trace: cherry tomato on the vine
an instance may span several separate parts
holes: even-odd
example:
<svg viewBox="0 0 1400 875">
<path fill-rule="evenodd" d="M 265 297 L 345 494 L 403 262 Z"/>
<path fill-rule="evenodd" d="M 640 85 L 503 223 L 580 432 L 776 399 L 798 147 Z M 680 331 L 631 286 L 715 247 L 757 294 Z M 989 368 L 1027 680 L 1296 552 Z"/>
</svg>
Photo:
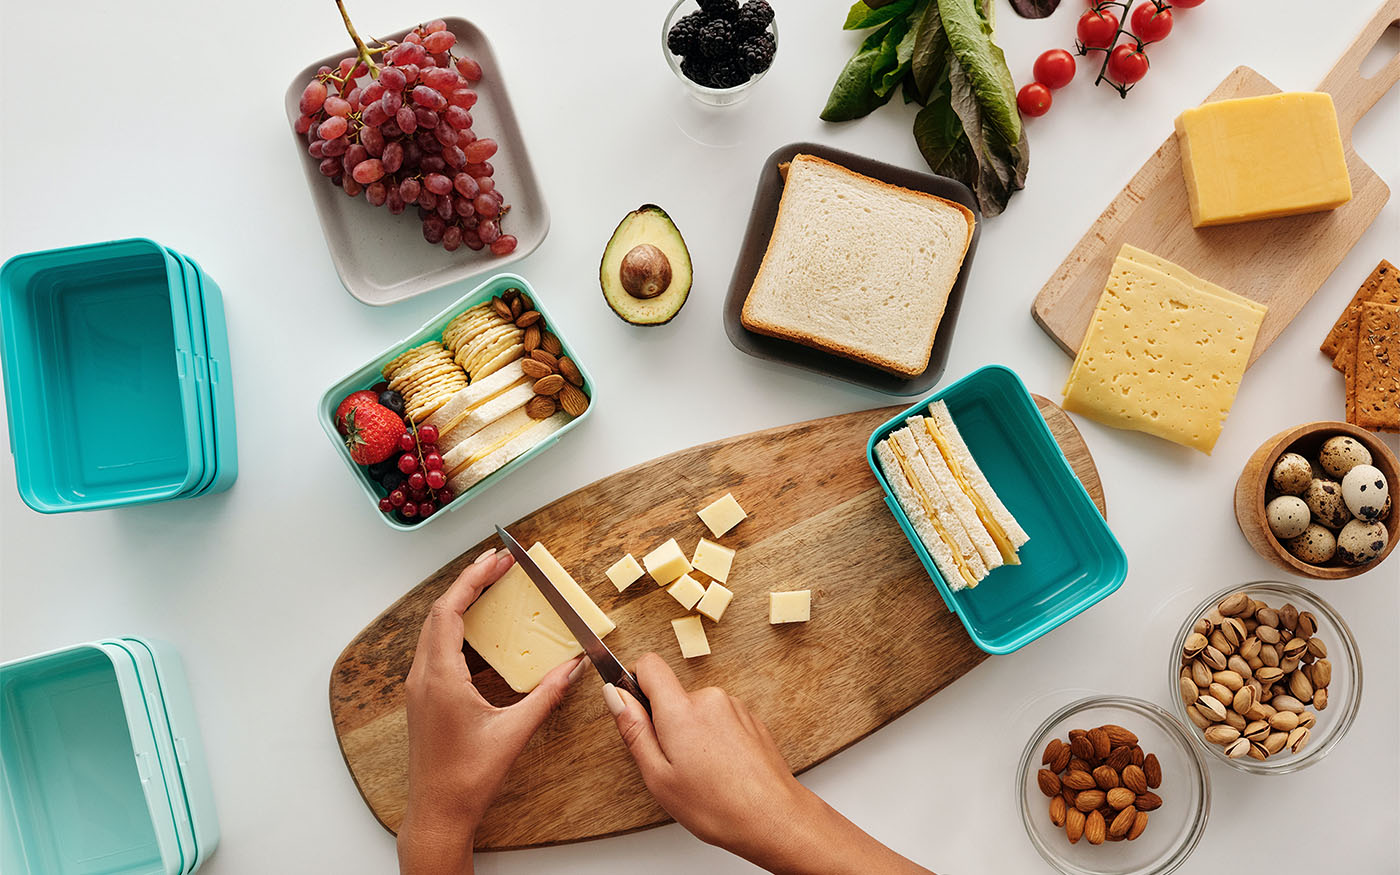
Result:
<svg viewBox="0 0 1400 875">
<path fill-rule="evenodd" d="M 1107 74 L 1111 80 L 1123 85 L 1131 85 L 1141 80 L 1148 72 L 1149 64 L 1147 56 L 1135 45 L 1125 43 L 1115 47 L 1110 54 L 1107 65 Z"/>
<path fill-rule="evenodd" d="M 1076 70 L 1076 61 L 1071 53 L 1062 49 L 1051 49 L 1041 54 L 1034 63 L 1033 70 L 1035 80 L 1050 89 L 1059 89 L 1068 84 L 1074 77 Z"/>
<path fill-rule="evenodd" d="M 1161 41 L 1171 32 L 1173 21 L 1172 13 L 1170 7 L 1160 8 L 1149 2 L 1132 9 L 1131 24 L 1133 33 L 1144 43 Z"/>
<path fill-rule="evenodd" d="M 1047 113 L 1052 103 L 1051 90 L 1041 82 L 1033 82 L 1022 87 L 1017 96 L 1017 106 L 1022 115 L 1030 117 L 1040 117 Z"/>
<path fill-rule="evenodd" d="M 1080 17 L 1077 27 L 1077 35 L 1080 43 L 1087 48 L 1106 48 L 1111 45 L 1116 37 L 1119 27 L 1119 20 L 1115 14 L 1106 10 L 1093 9 L 1086 12 Z"/>
</svg>

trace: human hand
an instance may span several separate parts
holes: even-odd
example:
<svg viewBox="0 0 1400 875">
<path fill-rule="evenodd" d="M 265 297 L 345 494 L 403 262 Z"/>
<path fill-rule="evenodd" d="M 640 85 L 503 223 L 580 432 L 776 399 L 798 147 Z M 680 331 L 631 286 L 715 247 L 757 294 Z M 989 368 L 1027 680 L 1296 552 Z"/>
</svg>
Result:
<svg viewBox="0 0 1400 875">
<path fill-rule="evenodd" d="M 492 707 L 474 686 L 463 654 L 462 616 L 485 588 L 497 580 L 514 564 L 509 552 L 488 550 L 463 572 L 431 608 L 420 635 L 415 657 L 405 684 L 409 756 L 407 809 L 397 837 L 400 863 L 403 873 L 470 872 L 474 833 L 487 808 L 498 793 L 509 769 L 539 726 L 560 703 L 571 681 L 581 674 L 581 656 L 554 668 L 526 698 L 506 708 Z"/>
<path fill-rule="evenodd" d="M 652 704 L 651 719 L 633 696 L 609 684 L 604 687 L 605 702 L 652 795 L 673 818 L 704 842 L 717 845 L 773 872 L 856 873 L 928 872 L 881 845 L 796 781 L 769 730 L 744 704 L 716 686 L 687 692 L 665 661 L 650 652 L 637 661 L 635 676 Z"/>
</svg>

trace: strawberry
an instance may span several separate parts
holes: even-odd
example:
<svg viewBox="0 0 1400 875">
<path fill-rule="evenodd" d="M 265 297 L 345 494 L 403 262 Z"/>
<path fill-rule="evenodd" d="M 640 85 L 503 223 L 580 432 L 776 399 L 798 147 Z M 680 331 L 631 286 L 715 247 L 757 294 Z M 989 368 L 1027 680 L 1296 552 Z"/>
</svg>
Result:
<svg viewBox="0 0 1400 875">
<path fill-rule="evenodd" d="M 358 406 L 365 403 L 378 403 L 378 395 L 371 390 L 361 390 L 350 394 L 342 401 L 336 410 L 333 418 L 337 428 L 341 434 L 347 434 L 347 429 L 345 421 L 347 415 Z"/>
<path fill-rule="evenodd" d="M 377 403 L 362 402 L 357 406 L 353 407 L 346 416 L 345 423 L 347 434 L 345 444 L 352 458 L 358 465 L 369 465 L 383 461 L 398 451 L 400 437 L 407 432 L 402 418 L 391 410 Z"/>
</svg>

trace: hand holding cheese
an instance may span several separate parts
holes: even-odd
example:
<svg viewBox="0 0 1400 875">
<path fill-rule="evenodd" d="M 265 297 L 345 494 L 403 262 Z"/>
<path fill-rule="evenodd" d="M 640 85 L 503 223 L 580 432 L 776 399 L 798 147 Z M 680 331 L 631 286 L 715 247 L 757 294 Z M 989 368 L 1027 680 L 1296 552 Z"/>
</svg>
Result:
<svg viewBox="0 0 1400 875">
<path fill-rule="evenodd" d="M 605 700 L 623 740 L 636 761 L 649 790 L 670 816 L 701 840 L 730 851 L 771 872 L 927 873 L 880 844 L 796 781 L 767 727 L 739 701 L 715 686 L 688 692 L 660 656 L 648 653 L 637 662 L 635 673 L 652 706 L 652 720 L 633 697 L 607 684 L 604 689 Z"/>
<path fill-rule="evenodd" d="M 462 652 L 462 616 L 480 594 L 514 567 L 509 553 L 488 551 L 467 568 L 432 606 L 421 632 L 415 657 L 405 684 L 408 745 L 408 803 L 398 835 L 399 858 L 403 872 L 470 872 L 474 830 L 499 790 L 507 772 L 536 730 L 559 704 L 581 666 L 579 659 L 566 660 L 549 671 L 524 699 L 506 708 L 495 708 L 475 689 Z"/>
</svg>

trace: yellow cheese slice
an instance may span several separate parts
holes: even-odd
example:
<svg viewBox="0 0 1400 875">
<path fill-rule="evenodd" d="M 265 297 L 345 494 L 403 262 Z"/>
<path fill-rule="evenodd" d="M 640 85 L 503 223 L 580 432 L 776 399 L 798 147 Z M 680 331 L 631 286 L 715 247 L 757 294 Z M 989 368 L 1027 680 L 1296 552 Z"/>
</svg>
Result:
<svg viewBox="0 0 1400 875">
<path fill-rule="evenodd" d="M 1020 564 L 1016 546 L 1011 540 L 1005 529 L 997 519 L 978 490 L 972 485 L 959 464 L 946 437 L 935 421 L 930 417 L 923 417 L 923 422 L 929 436 L 937 447 L 953 475 L 960 489 L 971 499 L 979 519 L 988 532 L 1001 555 L 1004 563 L 1010 565 Z"/>
<path fill-rule="evenodd" d="M 1232 404 L 1264 315 L 1256 308 L 1193 288 L 1161 271 L 1120 258 L 1115 264 L 1065 388 L 1064 409 L 1088 416 L 1108 426 L 1146 432 L 1210 454 Z"/>
<path fill-rule="evenodd" d="M 1211 293 L 1227 300 L 1235 301 L 1256 310 L 1263 315 L 1268 308 L 1263 304 L 1233 292 L 1199 277 L 1182 267 L 1158 256 L 1128 244 L 1122 244 L 1118 257 L 1159 271 L 1199 290 Z"/>
<path fill-rule="evenodd" d="M 944 525 L 938 514 L 937 506 L 928 495 L 919 479 L 916 475 L 905 453 L 896 441 L 892 440 L 887 442 L 899 464 L 907 480 L 918 496 L 920 501 L 931 524 L 940 537 L 969 588 L 976 588 L 979 578 L 962 555 L 956 540 Z"/>
<path fill-rule="evenodd" d="M 463 635 L 468 644 L 500 674 L 515 691 L 524 693 L 534 689 L 549 670 L 583 652 L 581 647 L 535 585 L 518 565 L 513 567 L 484 592 L 463 616 Z M 537 543 L 527 551 L 594 632 L 603 637 L 614 629 L 615 625 L 541 543 Z"/>
</svg>

